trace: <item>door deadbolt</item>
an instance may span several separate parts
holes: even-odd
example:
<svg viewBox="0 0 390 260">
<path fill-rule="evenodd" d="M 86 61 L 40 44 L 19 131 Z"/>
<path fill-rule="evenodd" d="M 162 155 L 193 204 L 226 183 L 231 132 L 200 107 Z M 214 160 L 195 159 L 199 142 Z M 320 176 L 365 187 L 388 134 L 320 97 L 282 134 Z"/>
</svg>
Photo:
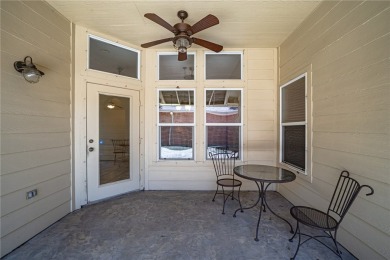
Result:
<svg viewBox="0 0 390 260">
<path fill-rule="evenodd" d="M 93 139 L 89 139 L 89 143 L 93 143 L 95 141 Z"/>
<path fill-rule="evenodd" d="M 95 148 L 91 147 L 88 149 L 90 152 L 94 151 L 94 149 Z"/>
</svg>

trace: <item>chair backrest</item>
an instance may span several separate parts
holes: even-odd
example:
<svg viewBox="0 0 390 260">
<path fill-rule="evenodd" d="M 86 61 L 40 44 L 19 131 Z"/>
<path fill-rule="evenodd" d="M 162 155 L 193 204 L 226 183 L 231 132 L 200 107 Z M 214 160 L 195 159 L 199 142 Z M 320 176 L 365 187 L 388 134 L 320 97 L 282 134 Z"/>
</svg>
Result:
<svg viewBox="0 0 390 260">
<path fill-rule="evenodd" d="M 128 139 L 112 139 L 111 138 L 114 149 L 114 153 L 116 152 L 120 152 L 125 153 L 128 148 L 129 144 Z"/>
<path fill-rule="evenodd" d="M 213 153 L 214 152 L 209 152 L 209 156 L 212 160 L 215 171 L 217 178 L 228 175 L 232 176 L 234 178 L 233 168 L 235 167 L 235 161 L 237 157 L 236 152 L 232 152 L 225 151 L 221 152 L 217 152 Z"/>
<path fill-rule="evenodd" d="M 375 192 L 372 187 L 367 185 L 361 185 L 354 179 L 349 176 L 349 171 L 342 171 L 333 194 L 328 210 L 328 215 L 332 214 L 333 218 L 338 216 L 338 223 L 340 223 L 346 214 L 356 198 L 359 193 L 363 187 L 368 187 L 371 191 L 365 195 L 367 196 L 371 195 Z"/>
</svg>

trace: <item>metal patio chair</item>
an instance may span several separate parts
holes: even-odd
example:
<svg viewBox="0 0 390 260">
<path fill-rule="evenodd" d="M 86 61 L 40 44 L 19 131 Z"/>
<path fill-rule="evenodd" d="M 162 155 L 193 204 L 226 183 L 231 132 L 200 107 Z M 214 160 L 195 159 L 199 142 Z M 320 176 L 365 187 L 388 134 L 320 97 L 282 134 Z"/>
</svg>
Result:
<svg viewBox="0 0 390 260">
<path fill-rule="evenodd" d="M 375 193 L 372 187 L 367 185 L 360 185 L 354 178 L 349 177 L 349 171 L 342 171 L 338 181 L 328 208 L 327 213 L 314 208 L 302 206 L 293 206 L 290 210 L 291 215 L 297 220 L 297 225 L 293 237 L 289 239 L 290 243 L 298 233 L 298 245 L 295 254 L 291 259 L 295 259 L 301 245 L 310 240 L 313 239 L 324 245 L 334 253 L 341 258 L 341 252 L 338 247 L 337 234 L 338 229 L 343 219 L 353 203 L 362 188 L 366 187 L 371 191 L 365 195 L 369 196 Z M 300 232 L 300 223 L 311 228 L 318 229 L 324 231 L 325 235 L 313 236 L 306 234 Z M 335 250 L 318 239 L 319 238 L 331 238 L 335 246 Z M 309 237 L 301 243 L 301 235 Z"/>
<path fill-rule="evenodd" d="M 114 157 L 114 164 L 116 163 L 117 159 L 117 155 L 120 155 L 122 160 L 123 159 L 126 158 L 127 154 L 128 156 L 129 146 L 129 140 L 127 139 L 112 139 L 112 142 L 114 150 L 113 149 Z"/>
<path fill-rule="evenodd" d="M 215 201 L 216 194 L 223 194 L 223 209 L 222 214 L 225 214 L 224 210 L 226 201 L 230 196 L 234 200 L 238 200 L 242 212 L 242 208 L 240 200 L 240 190 L 242 183 L 241 181 L 236 179 L 233 170 L 235 166 L 235 161 L 237 157 L 237 153 L 235 152 L 221 151 L 223 152 L 209 152 L 209 156 L 212 160 L 215 171 L 217 178 L 217 188 L 212 201 Z M 238 194 L 237 199 L 234 195 L 234 188 L 238 188 Z M 231 188 L 231 191 L 225 193 L 225 188 Z M 219 187 L 221 187 L 222 191 L 219 191 Z"/>
</svg>

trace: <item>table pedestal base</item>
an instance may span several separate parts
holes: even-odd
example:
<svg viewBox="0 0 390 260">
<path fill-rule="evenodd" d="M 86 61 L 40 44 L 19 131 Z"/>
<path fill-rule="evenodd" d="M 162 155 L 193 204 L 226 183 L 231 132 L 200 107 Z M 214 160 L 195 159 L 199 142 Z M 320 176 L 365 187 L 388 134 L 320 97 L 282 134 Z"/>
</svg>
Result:
<svg viewBox="0 0 390 260">
<path fill-rule="evenodd" d="M 233 215 L 233 217 L 236 217 L 236 213 L 240 210 L 242 212 L 244 211 L 242 210 L 250 209 L 254 207 L 260 203 L 259 217 L 258 218 L 256 230 L 256 234 L 255 241 L 259 241 L 258 237 L 258 233 L 260 221 L 261 219 L 262 211 L 266 212 L 266 208 L 268 208 L 270 212 L 287 223 L 290 227 L 290 233 L 294 233 L 292 226 L 287 220 L 280 216 L 275 213 L 269 206 L 266 199 L 266 191 L 268 187 L 269 187 L 271 183 L 269 183 L 264 187 L 265 183 L 263 182 L 259 182 L 255 181 L 256 184 L 258 188 L 259 194 L 257 201 L 251 206 L 250 207 L 242 208 L 237 209 Z"/>
</svg>

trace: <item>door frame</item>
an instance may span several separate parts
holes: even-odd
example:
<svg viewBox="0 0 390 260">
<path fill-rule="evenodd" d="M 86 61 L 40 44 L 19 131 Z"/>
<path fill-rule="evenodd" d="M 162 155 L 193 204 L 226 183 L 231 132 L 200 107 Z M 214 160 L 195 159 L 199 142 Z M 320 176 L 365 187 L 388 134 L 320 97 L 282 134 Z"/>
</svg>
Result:
<svg viewBox="0 0 390 260">
<path fill-rule="evenodd" d="M 87 85 L 91 83 L 94 84 L 110 86 L 115 88 L 119 88 L 133 90 L 139 92 L 140 105 L 139 112 L 139 149 L 140 153 L 139 160 L 139 189 L 144 191 L 145 185 L 144 154 L 145 149 L 144 146 L 144 105 L 143 107 L 144 92 L 140 81 L 131 79 L 130 80 L 122 81 L 111 80 L 109 85 L 106 80 L 93 78 L 95 79 L 88 81 L 83 77 L 80 85 L 74 84 L 74 88 L 72 92 L 72 114 L 72 128 L 71 132 L 72 146 L 72 188 L 71 192 L 72 196 L 72 205 L 71 211 L 79 209 L 83 206 L 88 204 L 87 183 L 87 147 L 86 149 L 87 140 Z"/>
<path fill-rule="evenodd" d="M 109 85 L 104 85 L 92 83 L 87 83 L 87 138 L 86 149 L 93 148 L 94 150 L 90 152 L 87 151 L 87 195 L 88 203 L 92 203 L 132 191 L 136 191 L 140 189 L 139 166 L 139 120 L 139 108 L 139 91 L 131 89 L 116 88 Z M 129 141 L 130 145 L 129 150 L 129 167 L 129 173 L 131 174 L 128 179 L 108 183 L 103 185 L 99 184 L 100 165 L 100 135 L 99 122 L 102 119 L 99 112 L 100 102 L 100 95 L 107 95 L 128 98 L 129 102 Z M 88 142 L 91 138 L 95 141 L 92 143 Z"/>
<path fill-rule="evenodd" d="M 87 83 L 91 83 L 107 85 L 120 88 L 138 90 L 140 94 L 140 123 L 139 128 L 140 140 L 139 144 L 140 152 L 140 190 L 148 188 L 148 182 L 144 181 L 148 178 L 148 173 L 146 169 L 145 158 L 145 77 L 146 66 L 140 67 L 140 78 L 137 79 L 88 69 L 88 51 L 89 49 L 88 36 L 90 34 L 103 38 L 134 49 L 139 49 L 139 46 L 134 45 L 117 38 L 95 31 L 79 25 L 73 24 L 71 42 L 72 40 L 72 78 L 68 80 L 72 81 L 72 88 L 70 94 L 72 97 L 72 102 L 70 108 L 72 115 L 72 125 L 69 134 L 72 141 L 70 158 L 71 157 L 72 184 L 70 193 L 72 197 L 71 204 L 71 211 L 78 209 L 87 204 L 86 167 L 86 94 Z M 145 52 L 141 50 L 140 60 L 140 64 L 145 64 L 146 58 Z M 59 85 L 61 80 L 67 80 L 66 78 L 59 78 Z"/>
</svg>

